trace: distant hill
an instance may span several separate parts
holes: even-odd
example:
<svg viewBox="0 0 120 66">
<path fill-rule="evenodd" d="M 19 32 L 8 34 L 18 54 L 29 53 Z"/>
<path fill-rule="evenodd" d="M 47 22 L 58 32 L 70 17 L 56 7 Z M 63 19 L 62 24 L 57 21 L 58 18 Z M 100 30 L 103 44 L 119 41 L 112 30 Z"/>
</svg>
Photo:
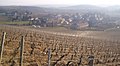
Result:
<svg viewBox="0 0 120 66">
<path fill-rule="evenodd" d="M 85 9 L 94 8 L 95 9 L 100 8 L 100 7 L 92 5 L 78 5 L 74 6 L 70 6 L 67 8 L 74 8 Z"/>
<path fill-rule="evenodd" d="M 83 11 L 84 12 L 88 11 L 92 11 L 96 12 L 94 11 L 102 12 L 106 12 L 106 14 L 109 10 L 111 12 L 115 12 L 119 13 L 120 11 L 120 6 L 118 5 L 116 6 L 102 7 L 97 6 L 93 5 L 83 5 L 69 6 L 61 6 L 61 8 L 59 4 L 59 8 L 58 6 L 51 5 L 53 6 L 43 5 L 42 6 L 40 5 L 38 6 L 0 6 L 0 12 L 2 9 L 2 11 L 6 10 L 10 10 L 25 11 L 25 10 L 35 13 L 59 13 L 57 12 L 61 13 L 68 12 L 74 12 L 72 11 L 76 12 L 80 12 Z M 58 7 L 58 8 L 54 8 L 57 7 Z"/>
<path fill-rule="evenodd" d="M 76 10 L 83 11 L 81 10 L 86 11 L 93 11 L 104 12 L 102 13 L 106 12 L 104 13 L 110 13 L 108 12 L 112 13 L 110 12 L 115 13 L 120 13 L 120 5 L 111 6 L 107 7 L 101 7 L 93 5 L 78 5 L 74 6 L 64 7 L 64 9 Z"/>
<path fill-rule="evenodd" d="M 117 5 L 113 6 L 105 7 L 106 11 L 107 10 L 109 11 L 107 13 L 111 16 L 116 17 L 120 17 L 120 5 Z"/>
<path fill-rule="evenodd" d="M 0 6 L 0 12 L 2 10 L 3 11 L 7 10 L 12 11 L 13 10 L 22 11 L 26 11 L 26 10 L 31 12 L 35 14 L 39 14 L 43 13 L 41 14 L 46 13 L 55 13 L 53 14 L 58 13 L 66 13 L 64 12 L 68 13 L 69 12 L 60 8 L 54 8 L 50 6 L 45 6 L 47 7 L 43 6 L 45 7 L 41 6 Z"/>
<path fill-rule="evenodd" d="M 67 7 L 71 5 L 65 5 L 61 4 L 61 5 L 56 4 L 54 5 L 35 5 L 35 6 L 48 8 L 58 8 Z"/>
<path fill-rule="evenodd" d="M 44 12 L 45 8 L 32 6 L 0 6 L 0 11 L 1 9 L 6 10 L 12 10 L 23 11 L 28 10 L 26 11 L 37 12 Z"/>
<path fill-rule="evenodd" d="M 108 9 L 115 10 L 120 9 L 120 5 L 117 5 L 113 6 L 105 7 Z"/>
<path fill-rule="evenodd" d="M 93 13 L 94 12 L 103 13 L 107 14 L 111 16 L 117 16 L 118 17 L 119 16 L 120 18 L 120 6 L 119 5 L 115 6 L 103 7 L 101 7 L 93 5 L 82 5 L 70 6 L 66 6 L 60 7 L 60 4 L 59 7 L 57 6 L 59 8 L 52 8 L 56 6 L 52 5 L 53 6 L 44 5 L 42 6 L 0 6 L 0 12 L 3 11 L 3 12 L 6 11 L 15 11 L 15 10 L 20 12 L 24 11 L 28 11 L 33 13 L 34 15 L 45 14 L 50 14 L 50 13 L 54 14 L 59 13 L 63 14 L 70 13 L 70 14 L 73 13 L 87 13 L 92 12 Z"/>
<path fill-rule="evenodd" d="M 63 9 L 73 10 L 77 12 L 83 12 L 81 13 L 91 12 L 105 12 L 107 10 L 102 7 L 97 6 L 93 5 L 77 5 L 75 6 L 64 7 Z M 103 11 L 101 11 L 101 10 L 102 10 Z"/>
<path fill-rule="evenodd" d="M 103 8 L 101 7 L 100 7 L 92 5 L 78 5 L 74 6 L 70 6 L 65 8 L 70 9 L 82 10 L 80 9 L 89 10 L 87 9 L 91 10 L 90 9 L 94 10 L 92 9 L 98 10 Z"/>
</svg>

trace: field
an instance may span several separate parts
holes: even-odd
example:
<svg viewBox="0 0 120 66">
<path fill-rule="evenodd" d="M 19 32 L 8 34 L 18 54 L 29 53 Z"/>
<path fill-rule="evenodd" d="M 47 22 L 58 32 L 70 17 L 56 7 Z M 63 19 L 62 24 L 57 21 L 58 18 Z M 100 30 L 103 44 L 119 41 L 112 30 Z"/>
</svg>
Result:
<svg viewBox="0 0 120 66">
<path fill-rule="evenodd" d="M 0 25 L 6 25 L 4 24 L 11 25 L 22 25 L 29 24 L 29 21 L 22 21 L 14 22 L 10 22 L 4 21 L 6 22 L 0 21 Z"/>
<path fill-rule="evenodd" d="M 51 66 L 88 66 L 89 62 L 89 61 L 88 57 L 93 56 L 94 56 L 94 66 L 120 66 L 120 40 L 119 42 L 120 34 L 120 30 L 118 29 L 114 29 L 103 31 L 76 31 L 68 30 L 61 28 L 42 28 L 38 29 L 38 28 L 14 26 L 10 26 L 0 25 L 0 37 L 2 36 L 2 32 L 6 32 L 7 33 L 5 43 L 4 49 L 2 62 L 2 66 L 18 66 L 19 64 L 19 48 L 18 50 L 20 39 L 21 41 L 21 36 L 24 36 L 25 41 L 24 50 L 23 65 L 26 66 L 48 66 L 48 48 L 52 49 L 51 50 L 51 54 L 50 61 Z M 60 31 L 57 30 L 60 29 Z M 1 41 L 1 37 L 0 39 Z"/>
</svg>

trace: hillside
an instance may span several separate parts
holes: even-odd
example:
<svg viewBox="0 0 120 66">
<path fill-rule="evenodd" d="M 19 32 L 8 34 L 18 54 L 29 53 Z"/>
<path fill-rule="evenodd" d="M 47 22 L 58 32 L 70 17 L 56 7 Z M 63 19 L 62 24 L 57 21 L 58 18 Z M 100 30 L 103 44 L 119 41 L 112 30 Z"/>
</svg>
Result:
<svg viewBox="0 0 120 66">
<path fill-rule="evenodd" d="M 0 10 L 6 10 L 13 11 L 11 10 L 23 11 L 27 11 L 25 10 L 35 13 L 38 12 L 36 13 L 41 13 L 45 12 L 45 10 L 46 8 L 39 7 L 31 6 L 0 6 Z"/>
<path fill-rule="evenodd" d="M 119 8 L 119 6 L 115 8 L 112 8 L 116 10 L 112 11 L 110 8 L 110 7 L 100 7 L 92 5 L 78 5 L 76 6 L 72 6 L 61 8 L 62 7 L 58 8 L 47 8 L 43 7 L 29 6 L 0 6 L 0 14 L 4 14 L 3 18 L 1 15 L 1 21 L 4 21 L 4 19 L 8 20 L 9 18 L 9 21 L 28 21 L 32 19 L 30 18 L 37 19 L 38 19 L 38 23 L 37 23 L 34 21 L 32 21 L 36 23 L 32 23 L 35 25 L 40 25 L 41 18 L 46 18 L 46 22 L 44 22 L 48 24 L 46 25 L 50 25 L 53 22 L 55 26 L 59 25 L 63 26 L 67 26 L 68 27 L 73 25 L 77 26 L 76 25 L 80 26 L 80 23 L 77 22 L 83 21 L 88 24 L 89 27 L 95 27 L 95 28 L 97 27 L 101 29 L 101 28 L 104 29 L 116 27 L 118 25 L 119 25 L 120 18 L 120 14 L 117 10 L 116 8 Z M 114 6 L 110 6 L 112 7 Z M 8 18 L 5 18 L 6 17 Z M 73 22 L 70 22 L 71 21 Z M 64 24 L 61 24 L 62 23 Z"/>
<path fill-rule="evenodd" d="M 24 46 L 23 61 L 23 65 L 26 66 L 48 66 L 48 50 L 50 47 L 51 51 L 51 55 L 50 62 L 51 66 L 67 66 L 65 65 L 72 66 L 70 65 L 75 66 L 82 65 L 87 66 L 89 63 L 89 58 L 90 56 L 94 56 L 94 63 L 92 63 L 96 66 L 119 66 L 120 64 L 120 60 L 119 49 L 120 45 L 119 44 L 120 42 L 115 40 L 111 40 L 94 38 L 94 36 L 89 37 L 80 37 L 82 36 L 76 37 L 78 36 L 68 34 L 64 35 L 60 33 L 57 33 L 57 34 L 53 32 L 40 30 L 32 29 L 27 29 L 29 28 L 24 29 L 24 27 L 6 26 L 0 26 L 0 36 L 2 36 L 2 32 L 6 32 L 7 34 L 6 36 L 4 49 L 2 63 L 3 66 L 11 66 L 9 65 L 17 66 L 19 65 L 19 61 L 20 57 L 19 53 L 19 48 L 20 44 L 21 36 L 24 36 L 25 41 Z M 77 34 L 79 34 L 79 35 L 83 35 L 84 34 L 86 36 L 86 32 L 84 32 L 81 34 L 80 34 L 81 32 Z M 94 33 L 93 31 L 92 35 Z M 1 37 L 0 39 L 1 41 Z"/>
</svg>

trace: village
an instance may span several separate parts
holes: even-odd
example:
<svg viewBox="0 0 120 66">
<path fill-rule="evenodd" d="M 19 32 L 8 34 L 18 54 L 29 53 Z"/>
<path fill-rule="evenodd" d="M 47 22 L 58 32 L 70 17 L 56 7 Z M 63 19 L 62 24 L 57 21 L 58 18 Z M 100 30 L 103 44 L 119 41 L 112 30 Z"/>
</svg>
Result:
<svg viewBox="0 0 120 66">
<path fill-rule="evenodd" d="M 110 26 L 114 27 L 117 25 L 109 21 L 115 21 L 112 17 L 112 20 L 109 16 L 102 13 L 97 12 L 79 13 L 80 12 L 76 13 L 64 13 L 66 14 L 62 13 L 47 13 L 43 15 L 44 14 L 39 14 L 35 15 L 35 14 L 29 11 L 25 10 L 21 11 L 15 10 L 11 10 L 9 11 L 1 11 L 0 14 L 1 16 L 5 16 L 8 17 L 8 21 L 16 22 L 25 21 L 29 21 L 29 26 L 38 27 L 38 28 L 43 27 L 63 27 L 76 30 L 76 29 L 78 30 L 83 28 L 98 27 L 106 28 L 106 26 L 108 26 L 107 28 L 109 28 L 109 26 L 112 27 Z M 105 27 L 103 26 L 104 24 L 105 26 Z"/>
</svg>

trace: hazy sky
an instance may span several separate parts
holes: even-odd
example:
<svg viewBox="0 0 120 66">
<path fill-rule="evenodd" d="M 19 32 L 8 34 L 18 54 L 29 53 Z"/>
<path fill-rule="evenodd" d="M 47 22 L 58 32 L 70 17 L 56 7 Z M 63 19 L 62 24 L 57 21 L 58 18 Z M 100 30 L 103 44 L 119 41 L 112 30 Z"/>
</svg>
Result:
<svg viewBox="0 0 120 66">
<path fill-rule="evenodd" d="M 120 0 L 0 0 L 0 5 L 45 5 L 50 4 L 48 5 L 53 4 L 51 5 L 58 4 L 71 5 L 78 5 L 83 4 L 96 5 L 108 6 L 115 5 L 120 5 Z"/>
</svg>

